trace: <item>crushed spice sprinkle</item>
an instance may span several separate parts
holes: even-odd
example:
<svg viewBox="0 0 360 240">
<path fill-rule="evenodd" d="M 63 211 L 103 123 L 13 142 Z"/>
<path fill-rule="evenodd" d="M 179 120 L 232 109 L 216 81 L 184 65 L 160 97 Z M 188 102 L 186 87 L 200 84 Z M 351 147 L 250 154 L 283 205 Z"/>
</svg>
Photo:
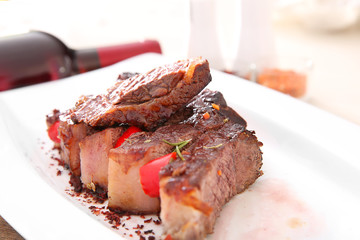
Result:
<svg viewBox="0 0 360 240">
<path fill-rule="evenodd" d="M 220 110 L 220 106 L 214 103 L 212 103 L 212 107 L 217 110 L 219 111 Z"/>
<path fill-rule="evenodd" d="M 222 175 L 222 171 L 220 170 L 218 170 L 217 173 L 220 177 Z"/>
<path fill-rule="evenodd" d="M 203 115 L 203 117 L 206 121 L 207 120 L 210 118 L 210 114 L 207 112 L 206 111 Z"/>
</svg>

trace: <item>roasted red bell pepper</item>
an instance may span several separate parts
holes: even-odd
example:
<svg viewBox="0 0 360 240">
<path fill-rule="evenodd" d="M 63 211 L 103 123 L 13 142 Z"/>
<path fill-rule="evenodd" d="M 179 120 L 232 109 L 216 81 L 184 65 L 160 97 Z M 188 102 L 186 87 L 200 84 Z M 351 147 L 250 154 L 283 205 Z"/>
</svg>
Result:
<svg viewBox="0 0 360 240">
<path fill-rule="evenodd" d="M 53 125 L 52 124 L 48 130 L 48 135 L 51 140 L 56 143 L 60 143 L 60 139 L 58 133 L 59 121 L 56 121 Z"/>
<path fill-rule="evenodd" d="M 121 136 L 117 141 L 115 147 L 116 148 L 122 145 L 123 142 L 133 134 L 137 132 L 143 131 L 139 128 L 134 126 L 130 126 Z"/>
<path fill-rule="evenodd" d="M 142 186 L 142 188 L 145 194 L 149 195 L 151 197 L 159 197 L 159 173 L 162 167 L 168 164 L 171 159 L 176 159 L 177 155 L 176 156 L 176 152 L 173 152 L 153 160 L 149 162 L 140 168 L 139 172 L 140 174 L 140 182 Z"/>
</svg>

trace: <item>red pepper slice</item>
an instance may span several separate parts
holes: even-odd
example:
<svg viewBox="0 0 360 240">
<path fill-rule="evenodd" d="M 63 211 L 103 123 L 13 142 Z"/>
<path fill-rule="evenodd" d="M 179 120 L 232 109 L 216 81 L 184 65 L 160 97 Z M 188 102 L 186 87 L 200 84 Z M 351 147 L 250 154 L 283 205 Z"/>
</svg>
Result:
<svg viewBox="0 0 360 240">
<path fill-rule="evenodd" d="M 60 139 L 58 133 L 59 121 L 56 121 L 53 125 L 52 124 L 48 130 L 48 135 L 51 140 L 56 143 L 60 143 Z"/>
<path fill-rule="evenodd" d="M 117 141 L 115 145 L 115 149 L 116 148 L 122 145 L 123 142 L 133 134 L 137 132 L 143 131 L 139 128 L 134 126 L 130 126 L 121 136 Z"/>
<path fill-rule="evenodd" d="M 159 197 L 159 172 L 163 166 L 167 165 L 171 159 L 176 159 L 176 152 L 173 152 L 153 160 L 149 162 L 140 168 L 139 172 L 140 174 L 140 182 L 142 186 L 142 188 L 145 194 L 149 195 L 151 197 Z"/>
</svg>

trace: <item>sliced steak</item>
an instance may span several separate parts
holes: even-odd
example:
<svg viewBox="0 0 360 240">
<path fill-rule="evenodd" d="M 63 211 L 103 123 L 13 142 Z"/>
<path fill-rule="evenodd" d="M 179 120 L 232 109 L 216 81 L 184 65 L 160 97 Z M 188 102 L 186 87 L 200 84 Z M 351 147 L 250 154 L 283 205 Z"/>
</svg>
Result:
<svg viewBox="0 0 360 240">
<path fill-rule="evenodd" d="M 62 118 L 62 115 L 60 115 L 60 123 L 58 131 L 59 131 L 59 137 L 61 141 L 60 144 L 61 149 L 60 153 L 61 159 L 66 165 L 68 165 L 71 171 L 74 176 L 81 176 L 80 161 L 80 150 L 79 143 L 83 138 L 96 132 L 97 131 L 84 123 L 76 124 L 72 124 L 71 120 Z"/>
<path fill-rule="evenodd" d="M 80 148 L 79 144 L 85 137 L 95 133 L 101 130 L 101 128 L 96 128 L 89 125 L 84 122 L 74 122 L 71 118 L 73 108 L 62 113 L 58 110 L 54 110 L 52 114 L 47 116 L 47 125 L 48 125 L 55 121 L 59 120 L 60 122 L 58 130 L 59 132 L 60 144 L 60 156 L 65 165 L 69 167 L 72 173 L 71 181 L 75 189 L 81 190 L 81 182 L 79 177 L 81 176 L 80 157 Z M 136 73 L 132 73 L 126 72 L 118 76 L 118 81 L 116 82 L 125 81 L 130 77 L 136 76 Z M 81 96 L 77 103 L 77 105 L 81 104 L 87 100 L 90 96 Z M 91 151 L 90 149 L 83 151 Z"/>
<path fill-rule="evenodd" d="M 160 203 L 159 198 L 153 198 L 145 194 L 140 183 L 139 171 L 140 167 L 152 160 L 165 155 L 173 151 L 175 148 L 163 141 L 164 140 L 171 142 L 178 142 L 195 138 L 201 133 L 189 125 L 180 124 L 182 125 L 170 125 L 158 128 L 154 133 L 146 132 L 136 133 L 131 136 L 118 148 L 110 150 L 109 157 L 109 165 L 108 194 L 109 200 L 108 207 L 113 210 L 119 212 L 125 212 L 138 214 L 157 213 L 160 209 Z"/>
<path fill-rule="evenodd" d="M 109 157 L 109 207 L 114 210 L 135 213 L 153 213 L 159 211 L 159 200 L 147 196 L 143 191 L 139 182 L 139 168 L 148 162 L 154 159 L 162 156 L 172 151 L 173 147 L 163 142 L 164 139 L 170 142 L 179 142 L 190 138 L 193 140 L 187 146 L 191 145 L 195 139 L 205 132 L 218 129 L 225 125 L 229 120 L 229 115 L 238 122 L 242 123 L 242 127 L 245 128 L 246 122 L 230 108 L 227 105 L 221 93 L 208 90 L 204 90 L 201 94 L 197 96 L 184 108 L 172 116 L 170 120 L 164 126 L 159 128 L 153 133 L 147 132 L 140 133 L 132 136 L 119 148 L 110 150 Z M 207 112 L 211 114 L 209 119 L 204 119 L 203 114 Z M 213 104 L 219 105 L 214 108 Z"/>
<path fill-rule="evenodd" d="M 120 123 L 125 123 L 149 129 L 152 129 L 165 121 L 174 113 L 185 105 L 207 85 L 211 80 L 209 65 L 207 61 L 200 58 L 199 59 L 179 61 L 173 64 L 159 67 L 152 70 L 144 74 L 139 74 L 125 80 L 117 81 L 114 86 L 110 88 L 106 94 L 94 96 L 85 96 L 80 99 L 74 108 L 69 111 L 69 116 L 75 124 L 83 122 L 93 127 L 98 126 L 110 126 Z"/>
<path fill-rule="evenodd" d="M 107 192 L 108 186 L 108 163 L 109 161 L 108 156 L 109 150 L 115 146 L 116 142 L 126 129 L 123 127 L 118 127 L 116 128 L 108 128 L 99 132 L 93 134 L 84 138 L 79 144 L 80 149 L 81 169 L 81 180 L 84 185 L 91 190 L 96 191 L 100 188 L 100 192 Z"/>
<path fill-rule="evenodd" d="M 206 132 L 187 150 L 190 154 L 184 155 L 185 161 L 177 160 L 167 165 L 161 170 L 160 175 L 161 218 L 164 225 L 164 236 L 171 235 L 172 239 L 204 239 L 207 234 L 212 232 L 214 225 L 223 205 L 234 195 L 243 191 L 257 179 L 262 173 L 260 169 L 262 165 L 262 154 L 260 148 L 262 143 L 258 141 L 253 132 L 245 130 L 244 126 L 229 121 L 220 128 L 216 130 L 211 130 Z"/>
<path fill-rule="evenodd" d="M 246 128 L 247 124 L 245 120 L 235 111 L 230 107 L 227 104 L 221 92 L 217 91 L 213 91 L 208 89 L 204 89 L 201 93 L 194 97 L 185 107 L 181 109 L 170 118 L 165 124 L 168 125 L 179 123 L 189 124 L 195 127 L 200 130 L 205 131 L 218 128 L 222 126 L 225 123 L 230 120 L 234 123 L 238 123 Z M 207 119 L 204 116 L 205 113 L 209 114 Z"/>
</svg>

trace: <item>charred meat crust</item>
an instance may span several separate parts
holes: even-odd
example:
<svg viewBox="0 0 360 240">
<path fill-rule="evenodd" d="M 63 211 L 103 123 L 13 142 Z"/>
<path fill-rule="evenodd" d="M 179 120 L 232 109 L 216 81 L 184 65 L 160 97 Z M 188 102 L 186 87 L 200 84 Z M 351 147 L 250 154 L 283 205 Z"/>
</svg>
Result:
<svg viewBox="0 0 360 240">
<path fill-rule="evenodd" d="M 111 126 L 115 124 L 124 123 L 141 127 L 148 129 L 152 129 L 162 123 L 178 110 L 185 105 L 207 85 L 211 80 L 209 65 L 206 60 L 198 59 L 190 60 L 179 61 L 174 64 L 159 67 L 147 73 L 136 75 L 128 79 L 116 82 L 114 86 L 108 90 L 107 94 L 94 96 L 83 96 L 72 110 L 69 111 L 69 116 L 74 123 L 78 123 L 83 122 L 93 127 L 98 126 Z"/>
<path fill-rule="evenodd" d="M 59 121 L 59 117 L 61 113 L 60 110 L 56 109 L 54 109 L 51 114 L 46 115 L 46 123 L 48 128 L 56 122 Z"/>
<path fill-rule="evenodd" d="M 195 143 L 188 149 L 189 155 L 186 155 L 185 161 L 176 160 L 163 168 L 160 172 L 160 186 L 161 198 L 163 202 L 161 214 L 164 224 L 164 235 L 171 234 L 174 239 L 203 239 L 207 234 L 212 232 L 215 221 L 219 214 L 223 205 L 235 195 L 243 191 L 257 179 L 262 174 L 261 170 L 262 162 L 262 154 L 259 148 L 262 144 L 257 139 L 253 132 L 247 130 L 241 125 L 229 122 L 215 131 L 211 130 L 201 135 Z M 188 212 L 189 217 L 176 217 L 176 214 L 170 214 L 171 209 L 182 209 Z"/>
<path fill-rule="evenodd" d="M 232 108 L 228 106 L 221 92 L 217 91 L 212 91 L 208 89 L 204 89 L 196 98 L 185 107 L 192 109 L 192 116 L 185 120 L 184 123 L 192 124 L 196 127 L 201 128 L 205 130 L 215 129 L 220 127 L 226 121 L 230 120 L 234 123 L 240 124 L 246 128 L 247 124 L 245 120 L 235 112 Z M 208 119 L 203 118 L 204 113 L 210 114 Z M 217 105 L 218 109 L 214 108 L 215 105 Z"/>
</svg>

